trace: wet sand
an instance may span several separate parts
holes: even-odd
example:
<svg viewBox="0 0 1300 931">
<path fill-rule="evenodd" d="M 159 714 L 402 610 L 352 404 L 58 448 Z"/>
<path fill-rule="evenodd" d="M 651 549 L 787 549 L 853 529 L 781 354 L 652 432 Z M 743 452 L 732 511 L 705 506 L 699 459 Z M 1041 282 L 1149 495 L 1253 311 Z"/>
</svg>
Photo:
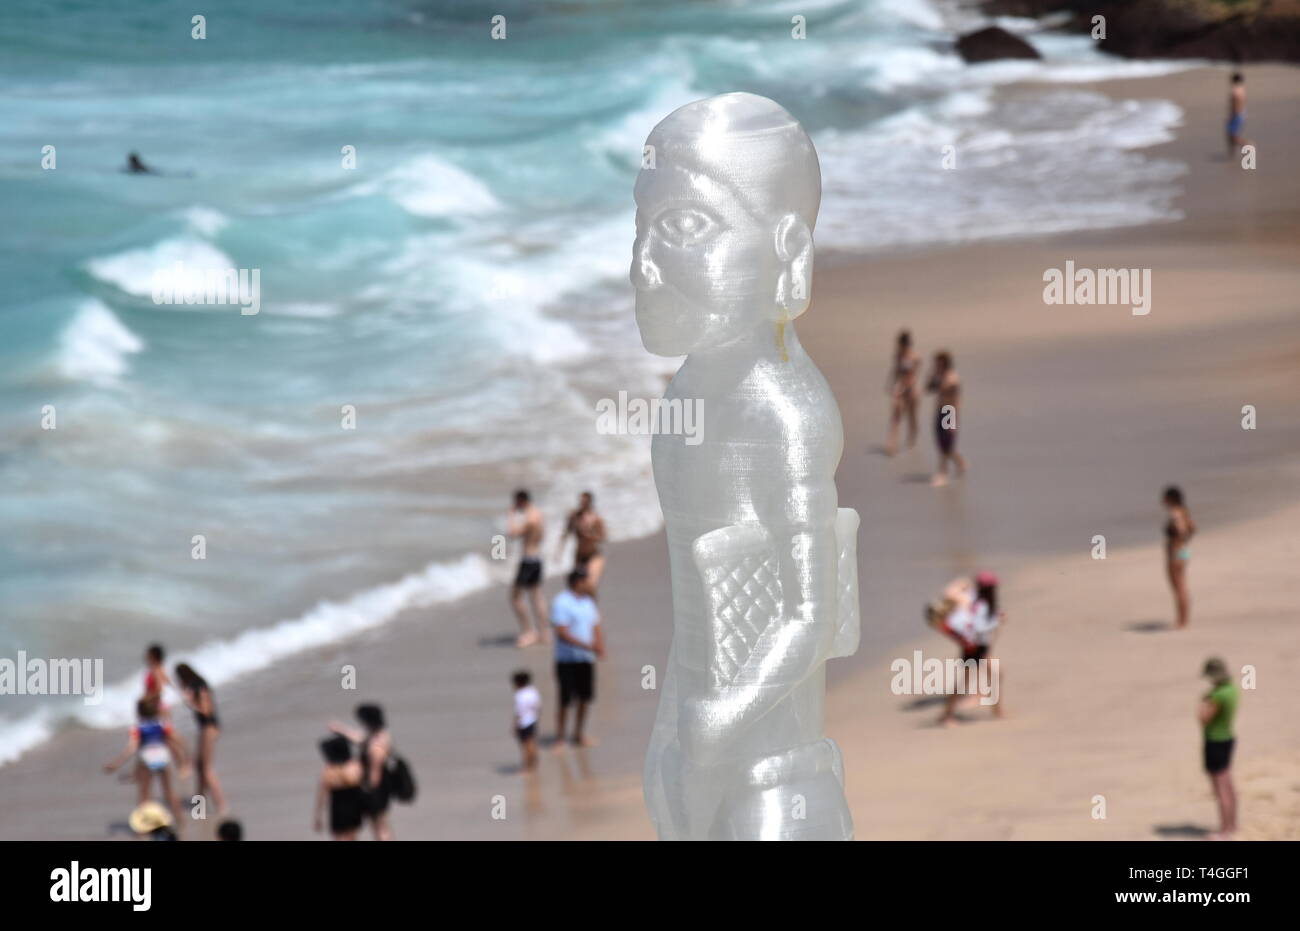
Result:
<svg viewBox="0 0 1300 931">
<path fill-rule="evenodd" d="M 1293 669 L 1300 643 L 1293 619 L 1300 440 L 1300 271 L 1296 71 L 1281 67 L 1251 68 L 1248 134 L 1260 143 L 1258 171 L 1226 164 L 1220 134 L 1227 73 L 1220 69 L 1094 86 L 1112 97 L 1173 98 L 1187 113 L 1177 140 L 1150 153 L 1186 162 L 1181 222 L 822 263 L 812 309 L 797 323 L 801 339 L 833 386 L 845 420 L 846 446 L 838 477 L 841 503 L 859 509 L 864 639 L 857 657 L 831 662 L 827 730 L 843 747 L 860 838 L 1145 838 L 1194 836 L 1214 822 L 1193 719 L 1200 663 L 1211 653 L 1258 668 L 1260 686 L 1243 697 L 1237 767 L 1245 836 L 1297 836 L 1300 814 Z M 601 598 L 611 656 L 601 667 L 591 731 L 602 743 L 590 750 L 544 748 L 539 773 L 521 775 L 510 727 L 510 671 L 531 667 L 544 695 L 543 736 L 552 732 L 554 693 L 548 651 L 513 649 L 514 623 L 500 589 L 407 615 L 360 638 L 304 654 L 219 690 L 223 723 L 218 767 L 249 838 L 307 838 L 324 725 L 364 700 L 386 705 L 399 749 L 415 766 L 421 797 L 394 813 L 398 838 L 652 838 L 640 795 L 640 767 L 658 693 L 643 687 L 644 666 L 663 668 L 670 624 L 665 543 L 659 536 L 612 547 Z M 999 572 L 1009 623 L 1000 644 L 1009 720 L 935 729 L 936 705 L 890 692 L 889 662 L 915 649 L 947 657 L 950 645 L 924 629 L 920 608 L 949 578 L 982 567 Z M 134 791 L 98 769 L 122 744 L 124 733 L 79 731 L 62 735 L 0 772 L 0 838 L 102 838 L 131 808 Z M 921 353 L 952 349 L 965 385 L 961 443 L 973 472 L 947 489 L 930 489 L 932 401 L 923 402 L 919 446 L 890 460 L 880 454 L 887 410 L 883 382 L 894 332 L 910 326 Z M 1048 306 L 1042 302 L 1043 272 L 1070 259 L 1080 268 L 1152 268 L 1153 310 L 1145 317 L 1114 306 Z M 1172 633 L 1160 545 L 1160 488 L 1181 483 L 1200 528 L 1191 565 L 1192 628 Z M 1244 404 L 1257 406 L 1259 429 L 1240 429 Z M 344 664 L 357 667 L 358 690 L 339 688 Z M 1108 818 L 1090 818 L 1091 798 L 1106 796 Z M 1107 537 L 1107 560 L 1090 558 L 1096 534 Z"/>
</svg>

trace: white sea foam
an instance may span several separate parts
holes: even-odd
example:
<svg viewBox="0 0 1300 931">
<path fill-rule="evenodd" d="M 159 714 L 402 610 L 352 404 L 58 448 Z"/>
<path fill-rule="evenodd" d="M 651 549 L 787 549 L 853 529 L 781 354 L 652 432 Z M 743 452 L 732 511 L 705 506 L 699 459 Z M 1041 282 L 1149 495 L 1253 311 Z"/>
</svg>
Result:
<svg viewBox="0 0 1300 931">
<path fill-rule="evenodd" d="M 78 310 L 61 332 L 56 358 L 56 367 L 62 377 L 73 380 L 84 380 L 100 385 L 115 384 L 129 369 L 129 356 L 145 349 L 145 343 L 126 327 L 108 307 L 96 299 L 89 299 L 82 302 Z"/>
<path fill-rule="evenodd" d="M 219 211 L 208 207 L 196 205 L 185 210 L 182 215 L 191 230 L 205 237 L 212 237 L 229 225 L 229 219 Z"/>
<path fill-rule="evenodd" d="M 381 192 L 411 214 L 426 217 L 458 217 L 488 213 L 499 208 L 501 204 L 486 184 L 469 172 L 434 154 L 424 154 L 399 164 L 377 181 L 364 183 L 351 189 L 350 194 L 370 194 Z"/>
<path fill-rule="evenodd" d="M 151 298 L 154 292 L 155 275 L 163 276 L 181 291 L 191 285 L 203 292 L 205 270 L 232 268 L 235 264 L 225 253 L 203 240 L 187 236 L 164 240 L 151 247 L 136 249 L 89 260 L 85 265 L 90 274 L 130 295 Z M 183 271 L 178 277 L 175 271 L 178 262 Z"/>
<path fill-rule="evenodd" d="M 1170 140 L 1183 115 L 1177 106 L 1165 100 L 1116 100 L 1067 87 L 996 103 L 991 89 L 960 91 L 961 99 L 947 97 L 894 114 L 861 131 L 819 133 L 815 139 L 823 166 L 823 208 L 817 231 L 819 245 L 848 251 L 932 242 L 950 242 L 1145 223 L 1176 218 L 1174 181 L 1185 169 L 1177 162 L 1149 157 L 1138 150 Z M 942 167 L 946 145 L 957 160 L 952 171 Z M 864 163 L 874 166 L 869 177 L 861 171 Z"/>
</svg>

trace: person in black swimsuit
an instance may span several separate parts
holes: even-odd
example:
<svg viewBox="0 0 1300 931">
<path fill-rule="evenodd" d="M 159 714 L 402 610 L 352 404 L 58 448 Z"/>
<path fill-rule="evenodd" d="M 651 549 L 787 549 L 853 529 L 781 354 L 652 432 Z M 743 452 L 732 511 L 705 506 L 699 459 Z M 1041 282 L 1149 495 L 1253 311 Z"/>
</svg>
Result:
<svg viewBox="0 0 1300 931">
<path fill-rule="evenodd" d="M 390 788 L 388 777 L 388 763 L 392 746 L 391 736 L 386 727 L 383 710 L 379 705 L 366 704 L 358 706 L 355 713 L 364 728 L 363 733 L 339 723 L 332 723 L 329 729 L 360 746 L 360 760 L 364 801 L 364 814 L 371 822 L 376 840 L 394 840 L 389 818 Z"/>
<path fill-rule="evenodd" d="M 321 742 L 320 748 L 325 761 L 318 788 L 314 825 L 315 831 L 322 830 L 323 812 L 328 802 L 331 834 L 334 840 L 356 840 L 363 821 L 364 799 L 361 763 L 353 758 L 351 744 L 345 736 L 336 735 Z"/>
<path fill-rule="evenodd" d="M 217 818 L 223 817 L 227 810 L 226 800 L 214 766 L 215 747 L 220 731 L 214 696 L 206 681 L 191 666 L 181 663 L 175 667 L 176 677 L 186 704 L 193 711 L 197 726 L 195 765 L 196 783 L 195 795 L 209 796 L 217 808 L 216 814 Z"/>
</svg>

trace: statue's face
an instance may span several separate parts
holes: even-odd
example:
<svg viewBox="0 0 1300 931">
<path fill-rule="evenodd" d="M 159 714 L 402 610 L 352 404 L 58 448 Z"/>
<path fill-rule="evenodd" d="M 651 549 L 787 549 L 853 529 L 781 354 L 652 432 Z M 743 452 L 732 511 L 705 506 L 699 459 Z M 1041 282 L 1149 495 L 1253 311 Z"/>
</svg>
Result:
<svg viewBox="0 0 1300 931">
<path fill-rule="evenodd" d="M 662 154 L 655 168 L 642 168 L 635 187 L 637 233 L 630 279 L 636 291 L 636 318 L 645 349 L 661 356 L 683 355 L 725 342 L 754 325 L 765 314 L 774 316 L 774 298 L 780 267 L 775 251 L 774 224 L 753 217 L 723 182 L 726 175 L 712 168 L 721 160 L 741 155 L 723 139 L 705 138 L 692 147 L 692 165 Z"/>
</svg>

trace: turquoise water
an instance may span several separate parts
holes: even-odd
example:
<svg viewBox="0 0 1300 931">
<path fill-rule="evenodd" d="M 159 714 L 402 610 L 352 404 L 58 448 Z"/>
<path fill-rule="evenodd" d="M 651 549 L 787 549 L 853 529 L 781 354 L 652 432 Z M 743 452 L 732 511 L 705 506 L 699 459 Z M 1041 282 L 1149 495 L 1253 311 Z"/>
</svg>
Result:
<svg viewBox="0 0 1300 931">
<path fill-rule="evenodd" d="M 1069 89 L 1008 111 L 996 88 L 1032 74 L 1070 81 L 1117 69 L 1074 40 L 1048 40 L 1049 63 L 965 69 L 947 48 L 953 23 L 925 2 L 412 2 L 361 0 L 315 5 L 229 0 L 207 15 L 207 39 L 191 39 L 193 4 L 8 1 L 0 15 L 0 197 L 6 222 L 0 225 L 0 516 L 0 656 L 102 656 L 115 691 L 100 710 L 29 697 L 0 711 L 0 763 L 43 738 L 73 713 L 82 724 L 107 726 L 125 715 L 141 646 L 161 639 L 219 683 L 300 650 L 383 623 L 404 607 L 436 604 L 504 577 L 509 567 L 488 554 L 510 488 L 531 484 L 554 515 L 591 486 L 618 537 L 648 533 L 658 525 L 644 438 L 600 436 L 594 429 L 594 398 L 659 395 L 665 366 L 642 352 L 630 314 L 631 188 L 646 132 L 677 105 L 714 93 L 743 89 L 777 98 L 808 127 L 822 155 L 826 192 L 818 245 L 840 251 L 1151 220 L 1168 214 L 1175 168 L 1140 155 L 1178 116 L 1156 101 L 1127 108 Z M 154 303 L 154 274 L 175 265 L 259 270 L 262 309 Z M 941 145 L 961 148 L 964 173 L 934 171 Z M 130 150 L 161 173 L 142 177 L 120 171 Z M 507 39 L 490 39 L 490 16 L 506 15 Z M 790 37 L 793 14 L 807 16 L 808 40 Z M 54 146 L 58 167 L 42 169 L 43 147 Z M 206 539 L 206 559 L 191 558 L 196 535 Z"/>
</svg>

